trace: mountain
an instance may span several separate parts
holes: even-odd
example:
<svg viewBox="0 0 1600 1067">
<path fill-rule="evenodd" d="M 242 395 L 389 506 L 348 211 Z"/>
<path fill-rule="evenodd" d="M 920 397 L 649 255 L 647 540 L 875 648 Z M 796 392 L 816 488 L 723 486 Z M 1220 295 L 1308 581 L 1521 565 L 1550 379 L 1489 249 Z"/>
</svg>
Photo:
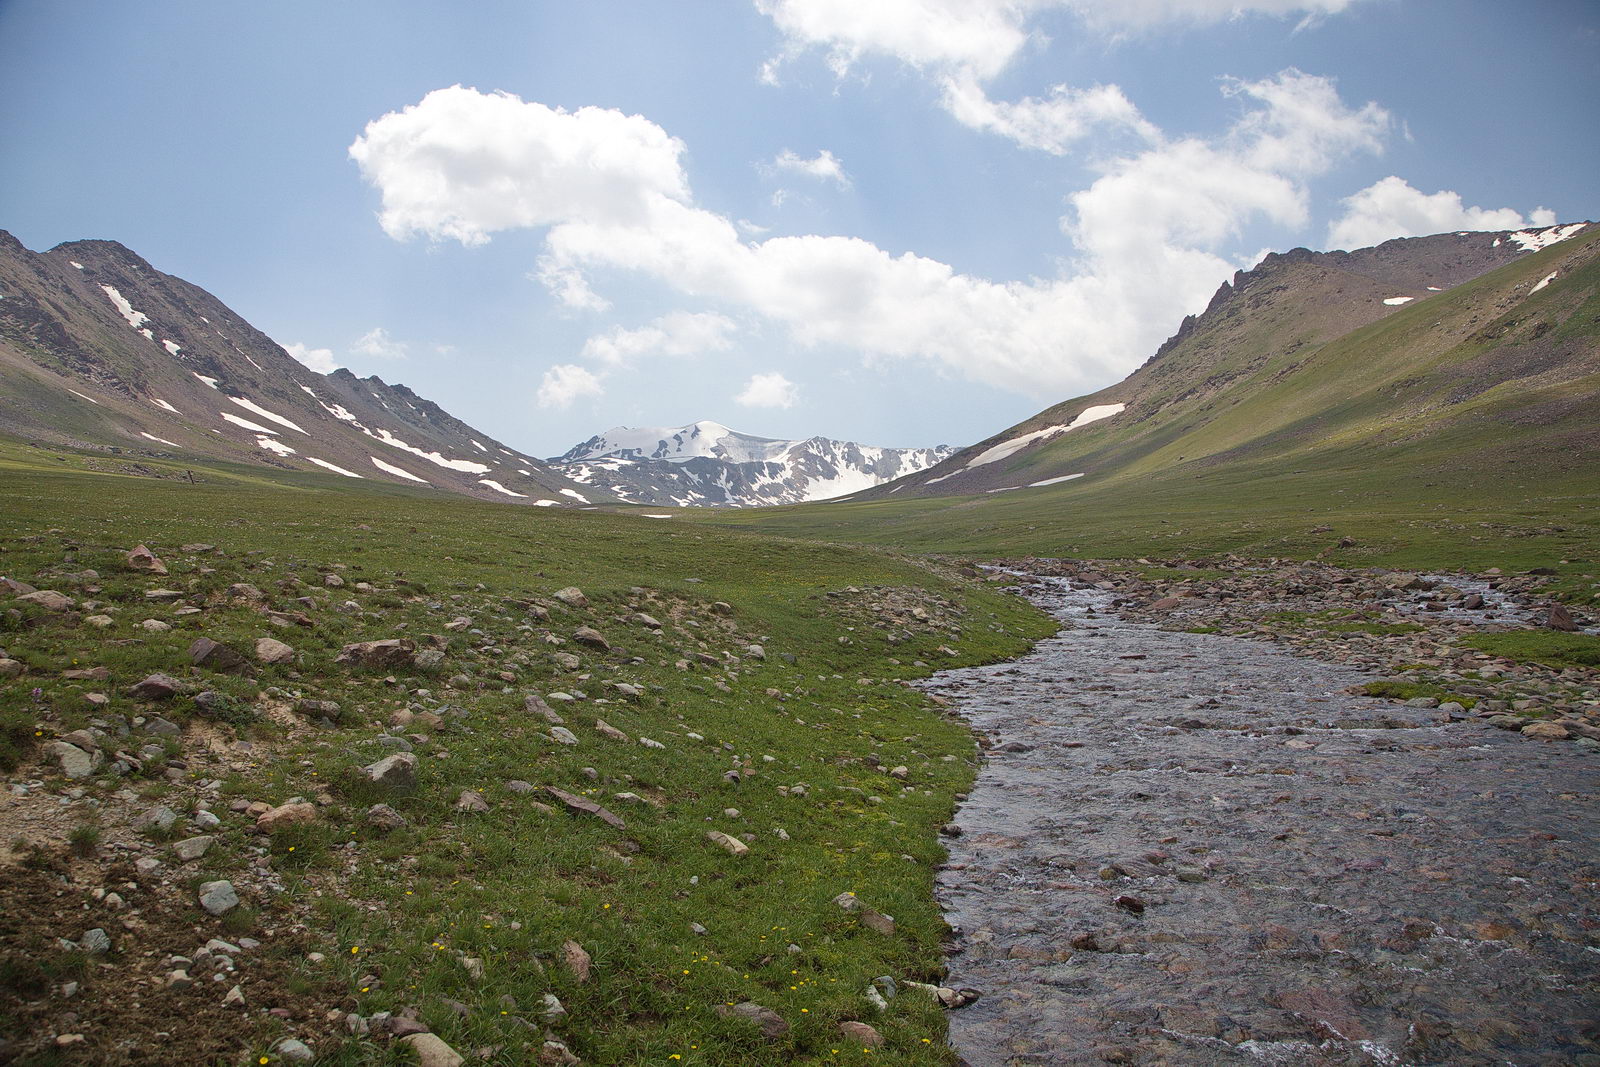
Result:
<svg viewBox="0 0 1600 1067">
<path fill-rule="evenodd" d="M 952 453 L 948 446 L 924 449 L 871 447 L 819 437 L 799 441 L 767 439 L 740 433 L 714 422 L 703 421 L 672 428 L 616 428 L 591 438 L 549 462 L 553 470 L 581 484 L 599 489 L 627 502 L 654 505 L 745 507 L 822 500 L 853 493 L 931 466 Z"/>
<path fill-rule="evenodd" d="M 310 370 L 206 291 L 158 270 L 116 241 L 76 241 L 36 254 L 0 230 L 0 433 L 23 439 L 124 455 L 218 460 L 291 472 L 319 472 L 419 488 L 426 486 L 486 499 L 541 505 L 577 504 L 610 499 L 552 472 L 542 461 L 509 448 L 404 387 L 338 370 L 326 376 Z"/>
<path fill-rule="evenodd" d="M 1496 492 L 1496 477 L 1542 470 L 1568 473 L 1590 462 L 1600 438 L 1600 226 L 1577 223 L 1519 232 L 1465 232 L 1390 241 L 1370 249 L 1318 253 L 1302 248 L 1269 256 L 1221 286 L 1203 313 L 1188 317 L 1147 363 L 1115 386 L 1058 404 L 907 479 L 857 493 L 855 500 L 1069 491 L 1188 470 L 1196 477 L 1229 464 L 1258 463 L 1273 469 L 1305 468 L 1362 450 L 1362 463 L 1411 463 L 1420 477 L 1431 471 L 1477 472 L 1484 493 Z"/>
</svg>

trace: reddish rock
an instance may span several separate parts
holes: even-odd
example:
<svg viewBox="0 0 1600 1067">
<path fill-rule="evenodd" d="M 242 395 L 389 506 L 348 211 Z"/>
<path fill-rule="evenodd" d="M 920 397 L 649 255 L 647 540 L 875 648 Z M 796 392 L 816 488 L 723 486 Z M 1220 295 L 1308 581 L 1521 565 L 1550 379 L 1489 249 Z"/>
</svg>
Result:
<svg viewBox="0 0 1600 1067">
<path fill-rule="evenodd" d="M 258 817 L 256 827 L 266 833 L 272 833 L 287 826 L 314 823 L 317 818 L 316 806 L 306 802 L 291 802 L 272 808 Z"/>
<path fill-rule="evenodd" d="M 168 574 L 168 569 L 164 564 L 147 546 L 140 544 L 126 554 L 126 562 L 130 569 L 156 575 L 164 576 Z"/>
<path fill-rule="evenodd" d="M 211 639 L 202 637 L 193 642 L 187 652 L 194 665 L 223 673 L 238 674 L 248 673 L 250 667 L 249 663 L 243 655 L 234 649 Z"/>
</svg>

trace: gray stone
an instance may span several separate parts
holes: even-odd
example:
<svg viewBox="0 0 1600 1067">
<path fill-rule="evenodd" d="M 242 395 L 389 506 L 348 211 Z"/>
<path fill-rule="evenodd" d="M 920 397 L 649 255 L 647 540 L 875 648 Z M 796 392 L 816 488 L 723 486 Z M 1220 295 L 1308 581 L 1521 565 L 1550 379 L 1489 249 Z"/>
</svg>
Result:
<svg viewBox="0 0 1600 1067">
<path fill-rule="evenodd" d="M 578 608 L 588 607 L 589 601 L 578 587 L 566 587 L 553 594 L 554 598 L 571 607 Z"/>
<path fill-rule="evenodd" d="M 573 635 L 573 639 L 579 643 L 602 650 L 609 650 L 611 647 L 608 640 L 598 631 L 591 627 L 585 626 L 578 628 Z"/>
<path fill-rule="evenodd" d="M 401 1043 L 409 1046 L 416 1059 L 418 1067 L 460 1067 L 465 1061 L 463 1057 L 437 1036 L 428 1032 L 408 1035 L 400 1039 Z"/>
<path fill-rule="evenodd" d="M 101 955 L 110 951 L 112 947 L 111 939 L 104 929 L 96 928 L 86 931 L 79 940 L 79 947 L 86 953 L 90 955 Z"/>
<path fill-rule="evenodd" d="M 314 1061 L 315 1055 L 312 1049 L 297 1039 L 289 1038 L 282 1040 L 275 1045 L 274 1050 L 285 1062 L 298 1063 L 309 1063 Z"/>
<path fill-rule="evenodd" d="M 410 753 L 396 753 L 362 768 L 363 775 L 370 781 L 395 793 L 410 793 L 416 789 L 418 760 L 416 756 Z"/>
<path fill-rule="evenodd" d="M 443 668 L 446 656 L 444 651 L 436 649 L 426 649 L 415 652 L 413 659 L 414 666 L 417 670 L 430 673 L 437 672 Z"/>
<path fill-rule="evenodd" d="M 249 663 L 241 653 L 230 647 L 209 638 L 202 637 L 195 640 L 188 650 L 188 656 L 195 665 L 223 673 L 242 674 L 249 671 Z"/>
<path fill-rule="evenodd" d="M 293 648 L 284 642 L 268 637 L 262 637 L 255 640 L 254 651 L 257 660 L 264 664 L 273 665 L 294 663 L 295 653 Z"/>
<path fill-rule="evenodd" d="M 472 813 L 480 813 L 487 812 L 491 809 L 482 794 L 472 790 L 462 790 L 455 804 L 457 810 Z"/>
<path fill-rule="evenodd" d="M 173 846 L 173 850 L 180 861 L 189 862 L 203 857 L 215 841 L 215 837 L 208 835 L 202 835 L 178 841 Z"/>
<path fill-rule="evenodd" d="M 57 741 L 48 746 L 49 753 L 58 763 L 64 775 L 70 779 L 78 779 L 87 777 L 92 774 L 100 760 L 99 751 L 87 752 L 75 745 L 62 741 Z"/>
<path fill-rule="evenodd" d="M 170 830 L 177 822 L 179 818 L 178 814 L 172 809 L 164 805 L 160 805 L 150 809 L 135 820 L 135 827 L 141 830 L 157 830 L 163 832 Z"/>
<path fill-rule="evenodd" d="M 170 699 L 183 688 L 179 682 L 168 675 L 158 672 L 148 676 L 128 689 L 129 696 L 139 700 L 157 700 Z"/>
<path fill-rule="evenodd" d="M 201 883 L 198 895 L 200 905 L 213 916 L 221 916 L 239 905 L 240 901 L 232 882 L 225 880 L 217 880 Z"/>
<path fill-rule="evenodd" d="M 60 592 L 52 590 L 37 590 L 17 597 L 18 601 L 36 605 L 46 610 L 58 612 L 67 610 L 75 606 L 75 601 Z"/>
<path fill-rule="evenodd" d="M 408 824 L 404 816 L 387 804 L 375 804 L 368 809 L 365 815 L 365 819 L 368 825 L 383 832 L 390 832 L 403 828 Z"/>
<path fill-rule="evenodd" d="M 757 1025 L 768 1040 L 777 1040 L 787 1035 L 791 1026 L 773 1010 L 749 1001 L 745 1001 L 733 1006 L 717 1005 L 716 1010 L 718 1014 L 726 1018 L 737 1018 L 749 1021 Z"/>
<path fill-rule="evenodd" d="M 553 740 L 560 744 L 569 746 L 578 744 L 578 739 L 571 731 L 564 727 L 558 726 L 553 726 L 550 730 L 550 735 Z"/>
</svg>

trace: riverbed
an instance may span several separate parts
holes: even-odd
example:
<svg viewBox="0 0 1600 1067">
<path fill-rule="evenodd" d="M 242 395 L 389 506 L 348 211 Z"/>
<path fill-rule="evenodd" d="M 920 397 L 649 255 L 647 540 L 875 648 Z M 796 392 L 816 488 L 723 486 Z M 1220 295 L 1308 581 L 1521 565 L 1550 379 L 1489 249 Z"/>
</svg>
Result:
<svg viewBox="0 0 1600 1067">
<path fill-rule="evenodd" d="M 1587 751 L 1345 692 L 1372 676 L 1307 659 L 1264 643 L 1218 635 L 1169 632 L 1111 614 L 1108 593 L 1051 580 L 1029 591 L 1065 628 L 1019 661 L 941 673 L 928 682 L 988 739 L 987 762 L 961 811 L 937 888 L 955 936 L 949 984 L 982 990 L 982 1000 L 950 1015 L 952 1045 L 975 1067 L 1020 1064 L 1600 1064 L 1600 837 L 1595 818 L 1600 759 Z"/>
</svg>

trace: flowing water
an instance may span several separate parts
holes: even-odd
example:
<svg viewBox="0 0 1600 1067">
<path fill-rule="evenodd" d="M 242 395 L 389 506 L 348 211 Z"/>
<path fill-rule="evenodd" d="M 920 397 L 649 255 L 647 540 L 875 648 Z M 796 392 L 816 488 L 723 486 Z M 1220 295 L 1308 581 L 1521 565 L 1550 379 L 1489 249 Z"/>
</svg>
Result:
<svg viewBox="0 0 1600 1067">
<path fill-rule="evenodd" d="M 1066 628 L 1020 661 L 941 673 L 927 683 L 991 740 L 988 761 L 961 813 L 938 890 L 949 921 L 957 930 L 949 983 L 984 991 L 978 1003 L 950 1015 L 952 1044 L 972 1064 L 1600 1064 L 1600 828 L 1595 805 L 1600 759 L 1571 744 L 1537 742 L 1474 722 L 1442 723 L 1434 713 L 1344 693 L 1367 676 L 1242 639 L 1166 632 L 1110 615 L 1105 594 L 1053 581 L 1033 594 Z"/>
</svg>

